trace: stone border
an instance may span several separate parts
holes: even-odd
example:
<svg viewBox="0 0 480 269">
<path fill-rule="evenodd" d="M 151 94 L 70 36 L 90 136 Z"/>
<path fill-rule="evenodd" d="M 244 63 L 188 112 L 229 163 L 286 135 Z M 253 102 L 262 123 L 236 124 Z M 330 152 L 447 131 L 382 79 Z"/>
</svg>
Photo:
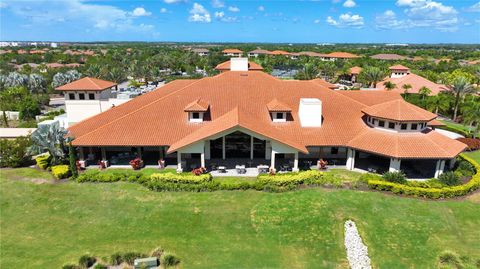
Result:
<svg viewBox="0 0 480 269">
<path fill-rule="evenodd" d="M 355 269 L 371 269 L 371 263 L 370 259 L 368 255 L 368 248 L 363 242 L 358 232 L 357 228 L 355 224 L 352 220 L 347 220 L 344 225 L 345 229 L 345 245 L 347 256 L 349 262 L 350 268 Z"/>
</svg>

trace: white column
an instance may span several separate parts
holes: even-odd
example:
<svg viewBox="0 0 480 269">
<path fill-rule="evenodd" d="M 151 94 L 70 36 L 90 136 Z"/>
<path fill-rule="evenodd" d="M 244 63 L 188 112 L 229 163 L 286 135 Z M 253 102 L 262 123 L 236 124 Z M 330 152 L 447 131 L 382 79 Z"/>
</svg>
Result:
<svg viewBox="0 0 480 269">
<path fill-rule="evenodd" d="M 389 171 L 392 172 L 398 172 L 400 171 L 401 161 L 400 159 L 392 158 L 391 157 L 390 162 Z"/>
<path fill-rule="evenodd" d="M 181 153 L 179 152 L 177 152 L 177 173 L 179 173 L 183 172 L 181 160 Z"/>
<path fill-rule="evenodd" d="M 210 140 L 206 140 L 205 143 L 204 149 L 205 155 L 205 159 L 209 160 L 211 157 L 210 144 Z"/>
<path fill-rule="evenodd" d="M 101 154 L 103 162 L 104 161 L 107 159 L 106 156 L 106 151 L 104 147 L 101 148 Z"/>
<path fill-rule="evenodd" d="M 250 138 L 250 159 L 253 160 L 254 156 L 254 149 L 253 147 L 254 143 L 254 139 L 252 135 Z"/>
<path fill-rule="evenodd" d="M 299 156 L 298 152 L 295 152 L 294 155 L 294 166 L 292 170 L 292 172 L 297 172 L 299 171 L 298 166 L 298 156 Z"/>
<path fill-rule="evenodd" d="M 226 155 L 225 142 L 225 136 L 223 136 L 222 139 L 222 159 L 224 160 L 226 159 Z"/>
<path fill-rule="evenodd" d="M 265 143 L 265 159 L 267 160 L 271 159 L 271 152 L 272 150 L 270 141 L 266 140 Z"/>
<path fill-rule="evenodd" d="M 200 157 L 201 163 L 201 167 L 205 168 L 205 153 L 201 153 Z"/>
<path fill-rule="evenodd" d="M 274 152 L 272 148 L 271 155 L 271 167 L 269 168 L 274 169 L 275 169 L 275 150 Z"/>
<path fill-rule="evenodd" d="M 347 149 L 347 156 L 346 167 L 348 170 L 352 170 L 354 169 L 355 157 L 355 151 L 356 150 L 348 148 L 350 149 Z"/>
<path fill-rule="evenodd" d="M 443 173 L 445 166 L 445 160 L 438 160 L 436 164 L 436 167 L 435 176 L 433 177 L 438 178 L 442 173 L 443 175 Z"/>
</svg>

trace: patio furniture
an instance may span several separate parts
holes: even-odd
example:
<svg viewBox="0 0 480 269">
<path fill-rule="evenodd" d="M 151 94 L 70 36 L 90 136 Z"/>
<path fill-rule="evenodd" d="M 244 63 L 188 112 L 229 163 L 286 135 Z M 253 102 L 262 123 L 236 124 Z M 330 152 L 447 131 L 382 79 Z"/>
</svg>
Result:
<svg viewBox="0 0 480 269">
<path fill-rule="evenodd" d="M 235 168 L 237 173 L 240 174 L 245 174 L 246 172 L 246 170 L 245 165 L 236 165 Z"/>
<path fill-rule="evenodd" d="M 218 166 L 218 168 L 217 168 L 219 173 L 227 173 L 226 168 L 225 166 Z"/>
<path fill-rule="evenodd" d="M 267 165 L 258 165 L 257 168 L 259 173 L 268 173 L 269 171 L 269 166 Z"/>
<path fill-rule="evenodd" d="M 325 170 L 327 169 L 326 164 L 327 166 L 328 162 L 322 159 L 321 159 L 317 162 L 317 166 L 319 170 Z"/>
<path fill-rule="evenodd" d="M 164 169 L 165 167 L 165 160 L 161 159 L 158 161 L 159 169 Z"/>
</svg>

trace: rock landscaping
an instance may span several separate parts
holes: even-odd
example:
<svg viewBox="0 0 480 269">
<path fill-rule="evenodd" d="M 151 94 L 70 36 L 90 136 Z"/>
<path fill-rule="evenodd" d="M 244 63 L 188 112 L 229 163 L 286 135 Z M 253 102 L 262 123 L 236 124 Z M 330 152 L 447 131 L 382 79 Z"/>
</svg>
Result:
<svg viewBox="0 0 480 269">
<path fill-rule="evenodd" d="M 368 251 L 367 247 L 363 242 L 359 234 L 356 226 L 354 222 L 348 219 L 345 223 L 345 245 L 347 256 L 350 266 L 350 268 L 355 269 L 368 269 L 372 268 L 371 265 L 370 259 L 368 255 Z"/>
</svg>

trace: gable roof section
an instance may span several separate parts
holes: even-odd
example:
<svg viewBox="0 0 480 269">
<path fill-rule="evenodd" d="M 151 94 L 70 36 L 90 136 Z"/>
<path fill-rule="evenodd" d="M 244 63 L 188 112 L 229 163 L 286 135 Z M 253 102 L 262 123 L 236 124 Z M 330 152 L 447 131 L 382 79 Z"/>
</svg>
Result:
<svg viewBox="0 0 480 269">
<path fill-rule="evenodd" d="M 326 82 L 328 81 L 321 79 L 318 78 L 311 80 L 312 82 L 324 87 L 331 89 L 337 89 L 338 87 L 338 86 L 329 82 Z"/>
<path fill-rule="evenodd" d="M 395 54 L 375 54 L 377 55 L 373 55 L 369 57 L 373 59 L 384 60 L 400 60 L 411 59 L 409 58 L 401 55 Z"/>
<path fill-rule="evenodd" d="M 363 112 L 371 116 L 380 118 L 387 119 L 404 122 L 415 121 L 430 121 L 436 118 L 437 115 L 423 109 L 407 102 L 403 100 L 399 99 L 375 105 L 362 109 Z"/>
<path fill-rule="evenodd" d="M 409 74 L 398 78 L 391 78 L 389 77 L 378 83 L 377 82 L 376 88 L 382 90 L 386 89 L 384 83 L 388 81 L 394 83 L 396 87 L 390 91 L 395 91 L 400 93 L 404 93 L 403 85 L 407 84 L 411 86 L 407 93 L 419 93 L 422 87 L 426 87 L 431 90 L 430 95 L 436 95 L 443 91 L 451 91 L 448 87 L 442 84 L 438 84 L 431 81 L 421 76 L 411 73 Z"/>
<path fill-rule="evenodd" d="M 349 74 L 356 75 L 360 74 L 360 73 L 362 70 L 362 68 L 357 66 L 353 66 L 355 67 L 351 67 L 349 70 Z"/>
<path fill-rule="evenodd" d="M 238 49 L 225 49 L 221 52 L 226 53 L 243 53 L 243 51 Z"/>
<path fill-rule="evenodd" d="M 267 107 L 268 111 L 273 112 L 290 112 L 291 110 L 291 108 L 286 105 L 285 104 L 280 102 L 276 99 L 275 99 L 271 101 L 267 104 Z"/>
<path fill-rule="evenodd" d="M 201 99 L 198 99 L 193 102 L 187 105 L 184 109 L 185 112 L 203 112 L 208 111 L 209 106 L 208 102 L 205 101 Z"/>
<path fill-rule="evenodd" d="M 89 77 L 85 77 L 80 79 L 64 85 L 56 88 L 56 90 L 61 91 L 71 91 L 80 90 L 101 91 L 107 89 L 108 89 L 117 85 L 116 83 L 104 80 Z"/>
<path fill-rule="evenodd" d="M 346 58 L 344 59 L 353 58 L 359 58 L 360 56 L 351 53 L 345 52 L 332 52 L 323 56 L 326 56 L 324 57 L 337 58 Z"/>
<path fill-rule="evenodd" d="M 410 68 L 402 65 L 392 65 L 394 66 L 390 66 L 389 69 L 392 70 L 410 70 Z"/>
<path fill-rule="evenodd" d="M 230 70 L 230 60 L 227 61 L 219 64 L 214 68 L 217 70 L 222 71 L 226 71 Z M 262 71 L 263 69 L 264 68 L 260 65 L 252 61 L 250 61 L 248 62 L 249 66 L 248 67 L 249 71 Z"/>
</svg>

